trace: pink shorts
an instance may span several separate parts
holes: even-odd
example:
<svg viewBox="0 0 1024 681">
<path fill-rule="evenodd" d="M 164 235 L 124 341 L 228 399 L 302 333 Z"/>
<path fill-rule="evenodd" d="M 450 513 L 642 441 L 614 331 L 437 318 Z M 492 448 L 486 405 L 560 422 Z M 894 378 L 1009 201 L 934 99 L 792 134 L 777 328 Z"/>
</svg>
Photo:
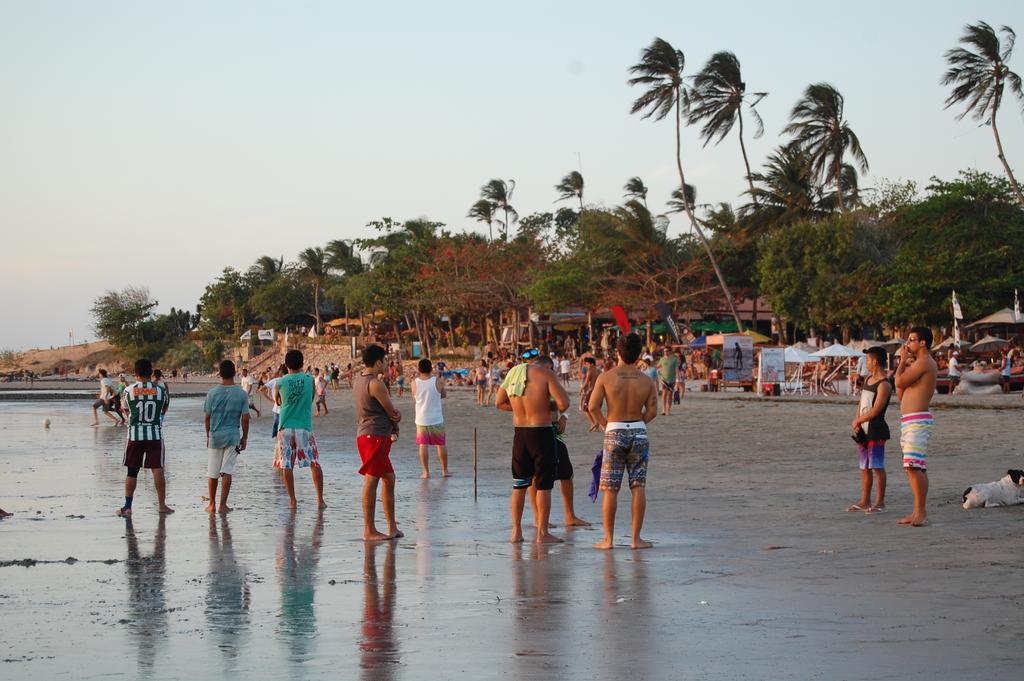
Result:
<svg viewBox="0 0 1024 681">
<path fill-rule="evenodd" d="M 431 445 L 442 446 L 446 445 L 446 437 L 444 424 L 439 424 L 426 426 L 416 425 L 416 445 Z"/>
</svg>

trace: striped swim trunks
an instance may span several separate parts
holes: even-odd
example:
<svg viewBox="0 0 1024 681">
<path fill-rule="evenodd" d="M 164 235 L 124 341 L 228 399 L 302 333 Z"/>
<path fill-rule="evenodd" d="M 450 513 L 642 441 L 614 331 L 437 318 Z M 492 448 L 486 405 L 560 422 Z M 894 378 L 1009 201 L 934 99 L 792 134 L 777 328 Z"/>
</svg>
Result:
<svg viewBox="0 0 1024 681">
<path fill-rule="evenodd" d="M 918 412 L 901 415 L 901 434 L 900 441 L 903 453 L 903 467 L 925 471 L 927 467 L 927 453 L 934 426 L 934 418 L 930 412 Z"/>
</svg>

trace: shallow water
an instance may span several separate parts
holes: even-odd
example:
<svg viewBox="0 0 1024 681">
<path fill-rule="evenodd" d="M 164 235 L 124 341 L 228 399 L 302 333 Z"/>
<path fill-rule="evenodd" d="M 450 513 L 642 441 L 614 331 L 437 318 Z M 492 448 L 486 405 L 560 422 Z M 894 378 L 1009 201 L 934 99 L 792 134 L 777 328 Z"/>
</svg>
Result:
<svg viewBox="0 0 1024 681">
<path fill-rule="evenodd" d="M 1010 620 L 1023 597 L 1018 581 L 1008 599 L 983 614 L 964 606 L 943 607 L 892 551 L 908 534 L 889 529 L 863 554 L 842 528 L 796 523 L 786 528 L 788 513 L 759 508 L 749 492 L 717 498 L 702 493 L 719 479 L 748 479 L 754 464 L 720 472 L 715 461 L 743 455 L 727 448 L 708 453 L 713 441 L 762 437 L 788 410 L 705 400 L 688 403 L 686 416 L 651 432 L 660 461 L 652 465 L 647 532 L 659 545 L 648 552 L 591 550 L 598 530 L 563 530 L 558 497 L 553 515 L 566 544 L 549 547 L 508 545 L 508 415 L 475 408 L 467 394 L 453 395 L 447 418 L 454 478 L 421 481 L 408 424 L 392 456 L 399 477 L 397 511 L 406 539 L 376 546 L 361 543 L 360 486 L 348 395 L 332 395 L 332 415 L 316 421 L 329 509 L 316 512 L 308 475 L 296 472 L 300 509 L 292 514 L 271 463 L 270 418 L 254 419 L 250 445 L 236 469 L 232 514 L 210 518 L 198 501 L 206 486 L 200 399 L 176 399 L 166 425 L 169 499 L 177 514 L 157 517 L 150 478 L 141 476 L 132 522 L 112 516 L 123 499 L 122 428 L 88 428 L 91 412 L 81 401 L 0 403 L 0 507 L 16 514 L 0 523 L 0 563 L 31 558 L 37 564 L 0 566 L 1 678 L 445 679 L 450 678 L 585 679 L 943 678 L 943 672 L 969 668 L 1001 650 L 1007 671 L 1020 661 L 1024 628 Z M 570 421 L 579 514 L 597 522 L 598 509 L 586 497 L 584 475 L 599 444 L 576 413 Z M 958 593 L 960 602 L 979 598 L 968 573 L 954 581 L 947 561 L 914 558 L 921 581 Z M 707 427 L 716 435 L 701 446 L 707 479 L 684 482 L 694 461 L 689 447 Z M 480 442 L 479 495 L 474 503 L 470 457 L 473 427 Z M 801 504 L 830 503 L 831 469 L 815 478 L 826 487 Z M 629 525 L 628 492 L 620 503 L 619 542 Z M 821 438 L 794 425 L 783 439 Z M 926 541 L 941 553 L 950 545 L 933 534 Z M 1009 627 L 987 634 L 993 615 Z M 770 467 L 785 476 L 788 464 L 781 460 Z M 1000 563 L 999 552 L 990 550 L 984 561 Z M 958 651 L 949 649 L 965 638 L 974 642 Z M 703 515 L 704 501 L 713 505 L 716 515 Z"/>
</svg>

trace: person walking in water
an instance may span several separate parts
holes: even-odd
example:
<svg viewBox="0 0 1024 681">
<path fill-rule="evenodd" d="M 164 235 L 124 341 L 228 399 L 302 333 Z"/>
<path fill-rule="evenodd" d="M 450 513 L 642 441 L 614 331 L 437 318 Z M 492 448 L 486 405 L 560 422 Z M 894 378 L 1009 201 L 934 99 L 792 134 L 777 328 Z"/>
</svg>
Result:
<svg viewBox="0 0 1024 681">
<path fill-rule="evenodd" d="M 364 540 L 372 542 L 396 539 L 405 536 L 398 528 L 395 516 L 395 474 L 390 458 L 393 437 L 397 437 L 401 414 L 395 409 L 386 386 L 377 376 L 385 369 L 386 349 L 372 343 L 364 349 L 362 356 L 364 367 L 353 379 L 353 399 L 357 417 L 357 446 L 362 463 L 358 473 L 364 476 L 362 499 L 364 519 Z M 384 487 L 381 494 L 387 526 L 387 533 L 380 533 L 375 526 L 375 514 L 378 485 L 382 483 Z"/>
<path fill-rule="evenodd" d="M 602 464 L 600 474 L 600 489 L 603 493 L 602 507 L 604 538 L 594 546 L 599 549 L 612 549 L 614 545 L 614 533 L 618 494 L 624 473 L 628 473 L 629 484 L 632 496 L 632 549 L 650 548 L 652 543 L 641 538 L 646 506 L 645 490 L 649 455 L 649 440 L 646 425 L 657 417 L 657 385 L 635 366 L 643 347 L 639 334 L 631 333 L 619 337 L 616 346 L 619 362 L 615 368 L 602 374 L 598 379 L 590 399 L 589 411 L 605 431 Z M 607 418 L 602 412 L 602 405 L 607 402 Z"/>
<path fill-rule="evenodd" d="M 432 362 L 424 358 L 418 362 L 419 375 L 412 381 L 412 391 L 415 401 L 415 415 L 416 437 L 422 471 L 421 478 L 426 479 L 430 477 L 429 466 L 429 446 L 435 446 L 440 463 L 442 477 L 449 477 L 445 430 L 442 404 L 441 400 L 445 399 L 447 395 L 443 379 L 432 374 Z"/>
</svg>

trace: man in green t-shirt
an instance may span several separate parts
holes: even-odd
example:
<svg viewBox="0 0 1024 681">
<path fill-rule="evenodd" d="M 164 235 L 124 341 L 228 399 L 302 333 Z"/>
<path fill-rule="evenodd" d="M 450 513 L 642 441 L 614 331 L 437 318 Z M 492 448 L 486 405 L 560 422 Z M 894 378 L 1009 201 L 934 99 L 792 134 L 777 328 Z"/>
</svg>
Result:
<svg viewBox="0 0 1024 681">
<path fill-rule="evenodd" d="M 280 378 L 276 385 L 276 402 L 280 409 L 279 427 L 275 452 L 274 467 L 283 469 L 284 479 L 290 502 L 290 507 L 294 509 L 297 505 L 294 487 L 293 471 L 295 467 L 310 467 L 313 482 L 317 495 L 319 508 L 326 508 L 323 496 L 323 474 L 319 462 L 316 441 L 312 431 L 313 407 L 315 392 L 312 377 L 302 371 L 304 356 L 299 350 L 291 350 L 284 356 L 288 374 Z"/>
<path fill-rule="evenodd" d="M 672 398 L 675 388 L 678 366 L 678 359 L 671 351 L 670 347 L 666 345 L 663 349 L 663 354 L 658 363 L 658 376 L 660 381 L 661 401 L 661 415 L 669 415 L 672 402 Z"/>
</svg>

